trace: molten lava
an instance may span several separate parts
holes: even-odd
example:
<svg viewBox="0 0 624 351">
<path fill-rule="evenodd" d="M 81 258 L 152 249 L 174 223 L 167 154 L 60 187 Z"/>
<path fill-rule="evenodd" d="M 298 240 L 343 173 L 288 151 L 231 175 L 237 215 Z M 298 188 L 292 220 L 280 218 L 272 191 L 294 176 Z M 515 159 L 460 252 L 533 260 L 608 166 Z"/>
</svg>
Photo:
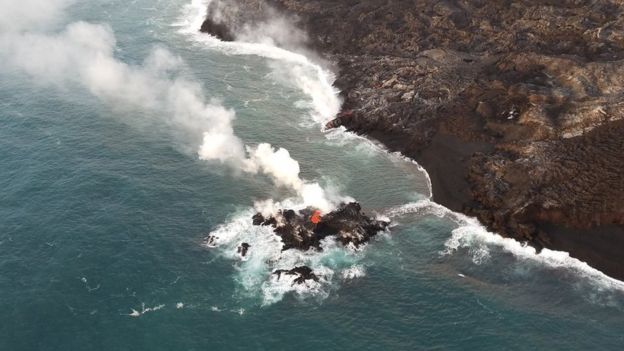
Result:
<svg viewBox="0 0 624 351">
<path fill-rule="evenodd" d="M 310 218 L 310 221 L 315 224 L 318 224 L 321 220 L 321 213 L 319 210 L 315 210 Z"/>
</svg>

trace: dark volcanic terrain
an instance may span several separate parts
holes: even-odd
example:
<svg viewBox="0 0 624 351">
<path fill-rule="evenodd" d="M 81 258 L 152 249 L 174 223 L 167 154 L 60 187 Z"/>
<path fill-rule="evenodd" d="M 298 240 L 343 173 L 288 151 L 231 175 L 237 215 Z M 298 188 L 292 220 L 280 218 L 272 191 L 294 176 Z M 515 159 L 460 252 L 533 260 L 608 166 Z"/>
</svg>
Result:
<svg viewBox="0 0 624 351">
<path fill-rule="evenodd" d="M 338 65 L 339 75 L 336 83 L 343 93 L 343 111 L 329 126 L 343 125 L 349 129 L 372 137 L 416 160 L 428 171 L 432 179 L 435 201 L 455 210 L 476 216 L 493 231 L 542 247 L 563 250 L 614 277 L 624 280 L 624 65 L 624 0 L 535 0 L 531 1 L 479 0 L 466 1 L 350 0 L 214 0 L 202 29 L 226 40 L 236 40 L 237 35 L 273 18 L 279 13 L 284 14 L 308 34 L 307 46 L 321 52 Z M 276 43 L 286 47 L 293 44 L 285 39 Z"/>
<path fill-rule="evenodd" d="M 253 216 L 253 224 L 274 227 L 274 233 L 280 237 L 283 243 L 283 250 L 296 249 L 304 251 L 311 249 L 322 250 L 321 241 L 330 235 L 343 245 L 358 247 L 367 242 L 380 232 L 385 230 L 390 223 L 369 217 L 361 211 L 361 206 L 355 202 L 342 204 L 336 209 L 322 216 L 317 211 L 318 222 L 314 224 L 311 220 L 314 213 L 313 209 L 309 208 L 298 212 L 291 209 L 285 210 L 265 218 L 260 212 Z"/>
</svg>

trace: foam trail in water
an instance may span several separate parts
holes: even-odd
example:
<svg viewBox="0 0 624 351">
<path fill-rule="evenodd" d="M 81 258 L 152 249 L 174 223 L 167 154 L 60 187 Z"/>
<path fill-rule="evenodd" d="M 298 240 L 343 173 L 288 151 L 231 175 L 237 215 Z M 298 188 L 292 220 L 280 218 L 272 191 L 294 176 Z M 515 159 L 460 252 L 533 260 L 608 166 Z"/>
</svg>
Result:
<svg viewBox="0 0 624 351">
<path fill-rule="evenodd" d="M 145 307 L 145 303 L 141 303 L 141 311 L 136 310 L 132 308 L 131 309 L 131 313 L 127 314 L 128 316 L 135 317 L 139 317 L 149 312 L 157 311 L 164 308 L 165 306 L 166 305 L 162 304 L 152 307 Z"/>
</svg>

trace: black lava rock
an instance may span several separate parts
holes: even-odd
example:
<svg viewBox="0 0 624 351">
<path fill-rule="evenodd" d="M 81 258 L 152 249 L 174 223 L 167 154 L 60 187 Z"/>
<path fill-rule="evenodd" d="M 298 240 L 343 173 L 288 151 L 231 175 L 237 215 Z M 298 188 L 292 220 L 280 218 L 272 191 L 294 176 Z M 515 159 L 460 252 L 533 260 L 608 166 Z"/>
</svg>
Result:
<svg viewBox="0 0 624 351">
<path fill-rule="evenodd" d="M 372 218 L 361 212 L 361 206 L 355 202 L 340 205 L 337 209 L 321 217 L 319 222 L 315 224 L 310 220 L 315 210 L 310 207 L 297 212 L 291 209 L 279 211 L 275 216 L 265 218 L 259 213 L 253 216 L 253 225 L 269 225 L 274 227 L 274 232 L 283 240 L 283 250 L 296 249 L 305 251 L 311 248 L 322 250 L 320 244 L 323 239 L 329 236 L 333 236 L 344 245 L 352 244 L 357 247 L 363 243 L 367 242 L 378 233 L 386 229 L 389 223 Z"/>
</svg>

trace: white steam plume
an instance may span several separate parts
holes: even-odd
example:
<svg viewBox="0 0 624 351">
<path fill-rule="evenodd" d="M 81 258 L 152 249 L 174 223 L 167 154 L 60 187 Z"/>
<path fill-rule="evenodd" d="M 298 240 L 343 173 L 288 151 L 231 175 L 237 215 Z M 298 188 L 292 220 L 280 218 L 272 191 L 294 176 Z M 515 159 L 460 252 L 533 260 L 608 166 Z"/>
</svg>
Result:
<svg viewBox="0 0 624 351">
<path fill-rule="evenodd" d="M 61 18 L 64 10 L 67 6 L 74 2 L 74 0 L 49 0 L 45 1 L 39 0 L 0 0 L 0 33 L 44 28 L 52 24 L 60 18 Z"/>
<path fill-rule="evenodd" d="M 111 29 L 105 25 L 98 25 L 82 22 L 76 22 L 69 25 L 59 34 L 25 33 L 14 33 L 0 36 L 0 56 L 8 66 L 19 69 L 40 83 L 61 87 L 78 84 L 103 101 L 114 106 L 125 106 L 142 109 L 153 112 L 153 116 L 167 115 L 163 121 L 184 132 L 186 136 L 199 142 L 202 130 L 222 141 L 215 153 L 220 152 L 219 161 L 244 158 L 245 152 L 242 142 L 233 134 L 231 123 L 235 116 L 234 112 L 223 107 L 214 101 L 207 103 L 204 99 L 201 87 L 198 83 L 179 77 L 179 71 L 183 66 L 182 60 L 163 48 L 155 48 L 140 66 L 131 66 L 113 57 L 116 41 Z"/>
<path fill-rule="evenodd" d="M 202 160 L 217 161 L 248 173 L 262 173 L 271 177 L 276 185 L 289 187 L 302 197 L 307 205 L 314 206 L 324 211 L 330 210 L 331 206 L 323 189 L 317 184 L 307 184 L 299 176 L 300 170 L 298 162 L 292 159 L 286 149 L 275 150 L 270 144 L 261 144 L 256 147 L 245 147 L 243 143 L 234 133 L 232 125 L 235 113 L 214 101 L 206 102 L 200 84 L 181 77 L 180 72 L 184 67 L 183 60 L 162 48 L 155 48 L 140 66 L 131 66 L 117 59 L 114 55 L 116 40 L 112 30 L 106 25 L 77 22 L 70 24 L 60 33 L 51 34 L 27 28 L 36 21 L 40 24 L 53 23 L 62 13 L 69 0 L 28 0 L 17 3 L 6 0 L 0 0 L 2 5 L 0 44 L 0 57 L 7 67 L 15 68 L 29 75 L 38 82 L 63 87 L 76 83 L 104 102 L 116 106 L 126 106 L 154 112 L 153 116 L 161 116 L 163 111 L 167 117 L 161 121 L 185 133 L 185 137 L 202 143 L 198 153 Z M 34 16 L 30 11 L 40 5 Z M 39 13 L 42 8 L 48 12 Z M 5 13 L 5 3 L 9 4 Z"/>
</svg>

